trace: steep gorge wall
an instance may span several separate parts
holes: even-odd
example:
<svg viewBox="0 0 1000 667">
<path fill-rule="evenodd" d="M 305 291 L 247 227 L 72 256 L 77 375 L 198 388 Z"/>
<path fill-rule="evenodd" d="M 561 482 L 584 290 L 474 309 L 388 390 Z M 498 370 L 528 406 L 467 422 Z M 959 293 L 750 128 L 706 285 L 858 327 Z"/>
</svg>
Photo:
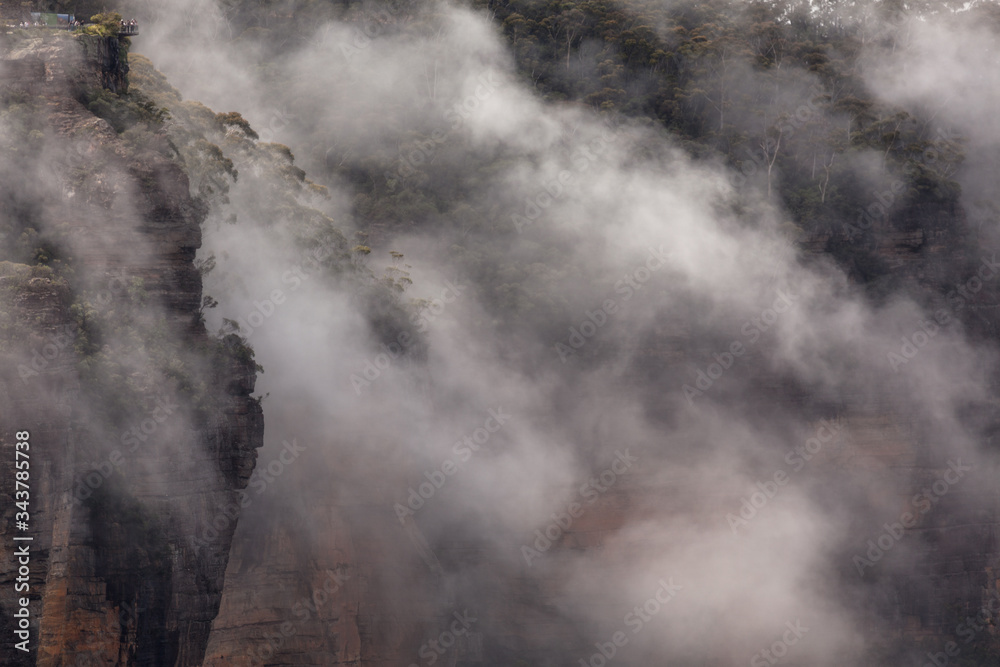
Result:
<svg viewBox="0 0 1000 667">
<path fill-rule="evenodd" d="M 0 95 L 35 104 L 45 119 L 32 146 L 4 177 L 0 221 L 5 229 L 38 236 L 71 270 L 54 271 L 12 262 L 0 262 L 0 327 L 3 339 L 0 384 L 0 495 L 14 496 L 15 432 L 30 432 L 30 518 L 27 531 L 15 528 L 15 506 L 3 504 L 0 535 L 10 545 L 14 535 L 30 536 L 30 652 L 23 653 L 7 640 L 0 649 L 0 663 L 7 665 L 200 665 L 220 599 L 229 548 L 238 515 L 229 509 L 251 475 L 263 434 L 263 413 L 253 394 L 256 365 L 238 339 L 212 340 L 201 323 L 202 278 L 193 263 L 201 238 L 205 207 L 191 197 L 187 177 L 158 136 L 143 145 L 128 142 L 78 102 L 80 93 L 99 85 L 116 92 L 127 89 L 127 60 L 108 39 L 86 46 L 65 34 L 17 43 L 0 66 Z M 10 639 L 15 628 L 17 560 L 6 547 L 0 565 L 0 633 Z M 16 169 L 27 173 L 23 183 L 12 179 Z"/>
</svg>

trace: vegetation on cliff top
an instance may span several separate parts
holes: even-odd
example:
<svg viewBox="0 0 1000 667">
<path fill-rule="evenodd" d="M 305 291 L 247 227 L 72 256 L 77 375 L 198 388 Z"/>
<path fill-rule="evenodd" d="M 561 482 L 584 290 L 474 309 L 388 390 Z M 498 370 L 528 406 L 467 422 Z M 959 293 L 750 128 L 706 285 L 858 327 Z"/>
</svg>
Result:
<svg viewBox="0 0 1000 667">
<path fill-rule="evenodd" d="M 365 263 L 364 234 L 350 243 L 338 222 L 325 211 L 329 208 L 329 194 L 326 188 L 308 178 L 306 172 L 295 164 L 295 157 L 289 147 L 276 143 L 260 141 L 260 136 L 240 113 L 234 111 L 217 113 L 197 101 L 185 101 L 144 56 L 131 55 L 131 84 L 134 90 L 168 112 L 171 117 L 164 130 L 189 176 L 192 193 L 209 205 L 209 224 L 239 224 L 238 213 L 229 200 L 230 189 L 239 181 L 243 187 L 243 206 L 293 234 L 304 254 L 319 255 L 327 279 L 347 281 L 358 294 L 364 293 L 375 329 L 387 342 L 395 338 L 399 324 L 408 318 L 398 297 L 410 281 L 404 267 L 395 262 L 381 275 L 374 274 Z M 234 331 L 231 325 L 224 332 Z"/>
<path fill-rule="evenodd" d="M 866 46 L 893 47 L 892 21 L 901 11 L 897 2 L 876 3 L 872 16 L 850 21 L 836 3 L 772 0 L 734 4 L 721 1 L 671 3 L 589 1 L 470 0 L 469 5 L 489 15 L 508 43 L 520 78 L 551 104 L 579 104 L 611 119 L 625 117 L 670 134 L 695 160 L 726 164 L 741 181 L 738 190 L 750 200 L 759 190 L 789 213 L 789 241 L 822 249 L 875 296 L 886 293 L 893 271 L 875 249 L 878 226 L 856 221 L 872 206 L 872 193 L 898 185 L 891 216 L 879 222 L 889 226 L 909 224 L 923 240 L 913 252 L 922 252 L 928 239 L 946 232 L 958 239 L 968 231 L 956 208 L 960 193 L 955 177 L 965 158 L 965 138 L 937 130 L 934 110 L 898 107 L 883 103 L 862 77 Z M 374 147 L 346 141 L 309 161 L 310 172 L 349 184 L 354 193 L 353 212 L 368 238 L 357 245 L 378 249 L 381 238 L 403 231 L 455 234 L 454 258 L 463 275 L 473 280 L 480 299 L 510 322 L 525 320 L 563 330 L 558 296 L 536 288 L 540 270 L 557 280 L 572 280 L 574 268 L 564 249 L 540 245 L 532 258 L 514 260 L 506 249 L 517 237 L 508 201 L 474 209 L 466 203 L 490 187 L 498 172 L 523 157 L 507 145 L 479 152 L 457 133 L 439 147 L 431 129 L 410 129 L 392 142 Z M 371 27 L 373 13 L 351 3 L 292 0 L 280 5 L 229 0 L 233 39 L 252 35 L 257 70 L 277 100 L 295 92 L 270 63 L 280 58 L 289 34 L 307 34 L 327 18 L 354 23 L 359 32 Z M 435 7 L 394 2 L 378 28 L 381 37 L 396 31 L 420 35 L 433 30 Z M 330 146 L 326 129 L 302 118 L 288 121 L 305 145 Z M 400 158 L 434 145 L 435 156 L 408 173 Z M 945 5 L 929 5 L 918 9 L 945 21 Z M 995 10 L 977 6 L 983 21 L 997 22 Z M 934 227 L 945 216 L 957 223 L 944 230 Z M 230 124 L 234 138 L 240 123 Z"/>
<path fill-rule="evenodd" d="M 101 37 L 112 37 L 118 35 L 122 20 L 121 14 L 114 12 L 104 12 L 90 16 L 90 24 L 84 26 L 78 31 L 82 34 Z"/>
</svg>

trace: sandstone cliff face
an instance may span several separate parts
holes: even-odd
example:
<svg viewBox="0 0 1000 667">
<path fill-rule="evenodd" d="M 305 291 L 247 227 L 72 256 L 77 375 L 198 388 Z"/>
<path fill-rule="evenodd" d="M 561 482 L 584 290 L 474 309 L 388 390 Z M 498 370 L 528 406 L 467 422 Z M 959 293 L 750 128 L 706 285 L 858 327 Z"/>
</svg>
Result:
<svg viewBox="0 0 1000 667">
<path fill-rule="evenodd" d="M 99 86 L 124 92 L 128 65 L 114 38 L 84 44 L 62 33 L 14 45 L 0 64 L 0 93 L 4 104 L 33 104 L 38 127 L 21 142 L 9 125 L 0 134 L 23 153 L 5 156 L 0 209 L 4 252 L 22 263 L 30 254 L 53 263 L 54 270 L 12 262 L 0 263 L 0 322 L 3 364 L 0 379 L 1 494 L 14 496 L 15 431 L 30 431 L 30 517 L 27 530 L 15 529 L 15 507 L 5 502 L 0 531 L 8 544 L 14 535 L 30 536 L 30 652 L 20 652 L 7 640 L 0 649 L 0 663 L 7 665 L 201 665 L 210 624 L 218 608 L 231 539 L 239 513 L 229 508 L 250 477 L 263 436 L 262 410 L 252 394 L 257 371 L 251 354 L 235 336 L 221 342 L 209 338 L 200 319 L 202 280 L 193 263 L 206 208 L 190 196 L 188 180 L 161 137 L 153 131 L 142 141 L 122 136 L 80 103 L 80 95 Z M 7 548 L 0 563 L 0 633 L 13 637 L 18 561 Z"/>
<path fill-rule="evenodd" d="M 86 57 L 89 62 L 98 66 L 95 70 L 100 77 L 100 82 L 103 87 L 115 93 L 128 93 L 128 77 L 129 67 L 126 52 L 122 45 L 123 41 L 116 37 L 82 37 L 81 42 L 86 51 Z"/>
<path fill-rule="evenodd" d="M 278 665 L 364 665 L 393 667 L 419 661 L 417 654 L 420 644 L 452 619 L 439 619 L 436 603 L 444 586 L 444 572 L 412 522 L 404 529 L 382 505 L 354 502 L 327 486 L 325 494 L 308 494 L 292 498 L 286 489 L 261 495 L 247 511 L 248 522 L 237 529 L 219 616 L 214 621 L 204 665 L 212 667 Z M 456 649 L 442 665 L 451 665 L 466 653 Z M 281 485 L 296 486 L 293 470 Z"/>
</svg>

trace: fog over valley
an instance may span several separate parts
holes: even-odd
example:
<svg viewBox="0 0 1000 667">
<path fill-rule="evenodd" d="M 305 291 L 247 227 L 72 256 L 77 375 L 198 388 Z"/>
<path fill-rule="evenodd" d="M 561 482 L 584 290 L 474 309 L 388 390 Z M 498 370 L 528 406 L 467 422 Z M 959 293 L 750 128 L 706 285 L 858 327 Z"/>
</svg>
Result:
<svg viewBox="0 0 1000 667">
<path fill-rule="evenodd" d="M 115 8 L 65 1 L 32 8 L 42 18 L 70 13 L 85 25 L 18 26 L 23 8 L 0 3 L 0 266 L 0 432 L 5 540 L 0 662 L 13 665 L 733 666 L 993 665 L 1000 655 L 997 443 L 1000 271 L 995 162 L 1000 141 L 993 115 L 1000 11 L 994 2 L 646 2 L 227 0 L 123 1 Z M 17 536 L 32 537 L 27 591 L 18 590 Z M 15 505 L 19 470 L 29 470 L 30 508 Z"/>
</svg>

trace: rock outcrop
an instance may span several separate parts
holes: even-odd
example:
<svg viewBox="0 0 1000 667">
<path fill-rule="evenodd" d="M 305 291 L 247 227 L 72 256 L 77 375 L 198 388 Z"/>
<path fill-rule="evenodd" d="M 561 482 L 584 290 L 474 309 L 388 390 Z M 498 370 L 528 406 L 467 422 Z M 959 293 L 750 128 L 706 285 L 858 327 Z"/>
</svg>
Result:
<svg viewBox="0 0 1000 667">
<path fill-rule="evenodd" d="M 30 433 L 29 518 L 21 529 L 14 521 L 18 506 L 3 504 L 0 534 L 7 545 L 17 536 L 31 537 L 28 585 L 29 634 L 25 653 L 15 647 L 18 559 L 5 547 L 0 565 L 0 630 L 7 639 L 0 650 L 3 665 L 200 665 L 220 600 L 233 531 L 239 515 L 237 493 L 249 480 L 263 436 L 262 410 L 252 395 L 257 369 L 252 353 L 235 335 L 220 341 L 207 335 L 201 319 L 202 282 L 194 261 L 206 208 L 190 195 L 188 179 L 161 134 L 149 127 L 141 141 L 125 138 L 83 104 L 89 95 L 127 90 L 127 62 L 115 39 L 78 38 L 55 33 L 12 45 L 0 66 L 0 109 L 16 111 L 15 104 L 29 104 L 33 130 L 18 125 L 7 116 L 0 122 L 6 170 L 0 185 L 0 222 L 5 256 L 0 264 L 0 453 L 0 493 L 8 499 L 15 495 L 15 432 Z"/>
</svg>

